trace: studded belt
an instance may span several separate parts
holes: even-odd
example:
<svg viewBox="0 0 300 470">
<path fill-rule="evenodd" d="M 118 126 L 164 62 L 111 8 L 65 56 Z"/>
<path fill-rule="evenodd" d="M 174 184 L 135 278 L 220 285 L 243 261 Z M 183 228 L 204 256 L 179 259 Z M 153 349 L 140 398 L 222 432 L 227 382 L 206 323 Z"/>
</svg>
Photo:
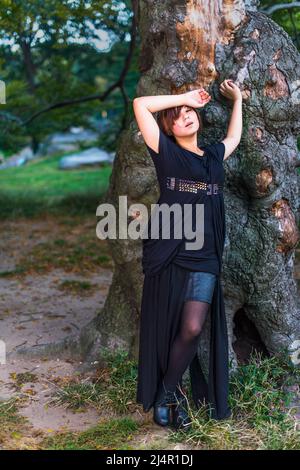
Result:
<svg viewBox="0 0 300 470">
<path fill-rule="evenodd" d="M 206 195 L 213 195 L 217 194 L 223 190 L 223 185 L 218 183 L 208 183 L 199 181 L 184 179 L 173 177 L 167 177 L 167 182 L 166 184 L 168 189 L 182 191 L 194 192 L 195 193 L 202 191 L 206 191 Z"/>
</svg>

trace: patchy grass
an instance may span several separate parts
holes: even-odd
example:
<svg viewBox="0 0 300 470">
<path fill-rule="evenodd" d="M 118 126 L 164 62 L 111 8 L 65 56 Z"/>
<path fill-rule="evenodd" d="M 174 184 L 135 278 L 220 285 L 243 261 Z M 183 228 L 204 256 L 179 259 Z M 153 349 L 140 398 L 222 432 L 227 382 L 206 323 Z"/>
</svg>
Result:
<svg viewBox="0 0 300 470">
<path fill-rule="evenodd" d="M 280 357 L 263 358 L 259 353 L 253 353 L 250 360 L 249 364 L 240 366 L 230 379 L 230 393 L 229 400 L 233 413 L 230 419 L 219 421 L 208 418 L 207 407 L 203 406 L 199 410 L 195 410 L 191 397 L 191 388 L 187 387 L 187 394 L 189 405 L 189 411 L 193 420 L 192 428 L 187 432 L 170 429 L 169 442 L 178 443 L 184 443 L 200 449 L 264 449 L 268 450 L 275 449 L 300 449 L 300 437 L 292 417 L 293 409 L 287 410 L 292 395 L 286 391 L 286 386 L 295 383 L 299 383 L 299 370 Z M 82 409 L 91 404 L 100 410 L 112 410 L 119 414 L 133 412 L 138 406 L 135 401 L 136 389 L 137 365 L 127 358 L 127 353 L 120 351 L 114 354 L 108 352 L 106 356 L 107 368 L 101 370 L 96 380 L 92 383 L 71 383 L 59 390 L 53 400 L 75 409 Z"/>
<path fill-rule="evenodd" d="M 7 401 L 0 402 L 0 419 L 1 423 L 0 432 L 0 444 L 2 448 L 6 448 L 7 443 L 12 441 L 16 441 L 16 447 L 19 439 L 22 438 L 24 432 L 27 427 L 27 418 L 18 415 L 18 406 L 19 398 L 15 397 Z"/>
<path fill-rule="evenodd" d="M 58 164 L 62 154 L 34 160 L 21 167 L 8 168 L 0 171 L 0 219 L 13 218 L 22 216 L 31 217 L 46 213 L 64 213 L 75 214 L 87 212 L 95 213 L 97 207 L 107 190 L 112 169 L 111 164 L 105 164 L 101 167 L 87 168 L 82 168 L 71 170 L 59 170 Z"/>
<path fill-rule="evenodd" d="M 64 239 L 62 243 L 56 240 L 37 244 L 25 256 L 20 259 L 17 269 L 27 272 L 43 273 L 52 269 L 60 268 L 68 272 L 82 272 L 86 270 L 90 272 L 97 270 L 98 267 L 111 268 L 113 267 L 109 253 L 107 244 L 101 242 L 101 252 L 99 248 L 100 242 L 98 244 L 94 234 L 81 235 L 73 241 Z"/>
<path fill-rule="evenodd" d="M 12 372 L 14 373 L 10 373 L 10 378 L 15 381 L 14 382 L 16 388 L 19 389 L 25 384 L 28 383 L 33 383 L 38 381 L 38 379 L 37 375 L 29 372 L 22 373 L 18 373 Z"/>
<path fill-rule="evenodd" d="M 58 433 L 54 436 L 45 439 L 40 442 L 40 446 L 45 450 L 73 450 L 77 449 L 82 450 L 109 450 L 111 449 L 126 450 L 132 449 L 130 442 L 139 431 L 139 425 L 133 419 L 126 417 L 122 418 L 102 421 L 98 425 L 91 428 L 86 431 L 79 433 L 70 432 L 66 433 Z"/>
<path fill-rule="evenodd" d="M 96 237 L 96 222 L 91 221 L 88 217 L 85 221 L 79 215 L 76 219 L 71 221 L 67 218 L 54 226 L 55 234 L 59 234 L 56 239 L 50 231 L 46 241 L 39 242 L 39 233 L 30 234 L 37 239 L 36 243 L 29 245 L 26 249 L 21 252 L 16 262 L 15 268 L 9 271 L 0 271 L 0 277 L 12 277 L 43 273 L 59 268 L 67 272 L 81 273 L 88 272 L 97 272 L 98 268 L 113 269 L 114 265 L 110 252 L 108 240 L 101 240 Z M 63 284 L 60 288 L 71 290 L 75 293 L 90 291 L 92 287 L 89 283 L 74 281 Z M 41 233 L 42 238 L 45 234 Z M 49 229 L 51 232 L 51 224 Z"/>
<path fill-rule="evenodd" d="M 299 383 L 300 370 L 281 357 L 262 358 L 261 354 L 253 352 L 249 364 L 240 366 L 236 372 L 231 376 L 229 401 L 233 414 L 230 419 L 219 421 L 208 418 L 204 406 L 195 412 L 189 407 L 193 420 L 192 429 L 187 433 L 180 432 L 171 435 L 171 440 L 188 442 L 206 449 L 228 449 L 243 450 L 247 449 L 280 450 L 300 449 L 300 436 L 293 418 L 293 409 L 287 409 L 292 397 L 290 392 L 286 392 L 286 386 L 292 383 Z"/>
<path fill-rule="evenodd" d="M 93 284 L 88 281 L 68 280 L 64 280 L 64 281 L 60 283 L 57 287 L 59 290 L 70 293 L 76 295 L 90 295 L 91 292 L 94 291 L 100 287 L 96 284 Z"/>
<path fill-rule="evenodd" d="M 53 398 L 49 403 L 53 405 L 58 404 L 64 404 L 69 408 L 76 410 L 81 410 L 89 406 L 93 406 L 101 412 L 105 412 L 109 409 L 118 414 L 125 414 L 136 409 L 135 397 L 136 391 L 137 368 L 133 361 L 128 359 L 128 352 L 120 350 L 115 355 L 107 349 L 103 349 L 103 354 L 107 367 L 100 370 L 98 377 L 93 377 L 89 382 L 85 381 L 80 382 L 80 379 L 76 379 L 62 387 L 58 388 Z"/>
<path fill-rule="evenodd" d="M 187 386 L 187 395 L 190 406 L 189 411 L 193 421 L 192 428 L 187 432 L 179 431 L 169 428 L 169 433 L 165 435 L 165 443 L 156 439 L 150 440 L 147 445 L 141 437 L 150 431 L 146 421 L 138 423 L 133 413 L 141 406 L 135 403 L 137 371 L 136 363 L 128 359 L 128 353 L 120 349 L 113 353 L 104 348 L 105 367 L 99 369 L 94 376 L 83 379 L 80 375 L 76 378 L 56 378 L 57 391 L 47 405 L 62 404 L 78 412 L 82 412 L 89 406 L 95 407 L 106 417 L 95 426 L 83 432 L 57 432 L 49 436 L 42 436 L 39 441 L 28 441 L 37 449 L 115 449 L 126 450 L 142 448 L 161 449 L 180 443 L 197 449 L 272 450 L 293 450 L 300 449 L 300 436 L 292 416 L 292 408 L 288 410 L 291 394 L 286 391 L 288 386 L 299 383 L 300 370 L 281 357 L 262 358 L 261 353 L 252 353 L 249 364 L 239 366 L 236 372 L 231 375 L 229 400 L 233 413 L 230 419 L 219 421 L 209 418 L 206 407 L 195 410 L 191 397 L 191 389 Z M 5 445 L 9 441 L 9 448 L 18 448 L 18 443 L 27 438 L 23 429 L 23 418 L 18 418 L 16 405 L 11 402 L 0 405 L 0 416 L 3 428 L 0 434 L 0 443 Z M 14 379 L 19 385 L 36 380 L 32 374 L 18 374 Z"/>
<path fill-rule="evenodd" d="M 17 268 L 7 271 L 0 271 L 0 277 L 7 278 L 16 276 L 21 275 L 26 273 L 26 268 L 23 266 L 18 266 Z"/>
<path fill-rule="evenodd" d="M 101 252 L 94 234 L 87 234 L 79 237 L 73 241 L 63 240 L 63 243 L 57 241 L 40 243 L 34 246 L 31 251 L 21 258 L 17 267 L 19 271 L 42 273 L 54 269 L 59 268 L 63 269 L 67 272 L 95 271 L 98 267 L 111 268 L 113 267 L 111 258 L 108 251 L 108 245 L 101 242 Z"/>
</svg>

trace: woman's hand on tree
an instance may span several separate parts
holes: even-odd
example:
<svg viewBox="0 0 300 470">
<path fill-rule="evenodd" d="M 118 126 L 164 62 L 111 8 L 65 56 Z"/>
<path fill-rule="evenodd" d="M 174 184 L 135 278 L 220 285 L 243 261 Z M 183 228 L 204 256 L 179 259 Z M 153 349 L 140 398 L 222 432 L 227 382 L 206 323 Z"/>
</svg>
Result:
<svg viewBox="0 0 300 470">
<path fill-rule="evenodd" d="M 200 89 L 193 90 L 185 93 L 185 105 L 188 106 L 195 108 L 199 108 L 203 107 L 210 101 L 211 97 L 208 93 L 204 88 L 200 88 Z"/>
<path fill-rule="evenodd" d="M 238 86 L 231 80 L 229 79 L 225 79 L 221 84 L 219 88 L 221 93 L 227 98 L 232 100 L 235 101 L 239 99 L 242 99 L 242 95 L 240 90 Z"/>
</svg>

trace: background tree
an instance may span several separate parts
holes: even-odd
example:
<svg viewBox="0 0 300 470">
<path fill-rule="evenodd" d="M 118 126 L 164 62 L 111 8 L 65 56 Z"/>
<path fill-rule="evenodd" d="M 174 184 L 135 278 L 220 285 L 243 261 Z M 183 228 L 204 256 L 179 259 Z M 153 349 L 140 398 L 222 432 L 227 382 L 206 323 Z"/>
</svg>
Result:
<svg viewBox="0 0 300 470">
<path fill-rule="evenodd" d="M 0 0 L 0 77 L 6 84 L 7 97 L 5 110 L 1 110 L 0 130 L 1 136 L 1 149 L 16 150 L 28 142 L 36 152 L 39 142 L 47 135 L 55 131 L 63 131 L 71 125 L 89 126 L 91 117 L 101 118 L 102 113 L 108 114 L 111 121 L 109 132 L 104 133 L 99 144 L 108 150 L 112 150 L 119 133 L 126 125 L 128 118 L 128 94 L 133 95 L 137 78 L 137 73 L 133 64 L 134 36 L 129 34 L 131 10 L 126 3 L 98 1 L 68 1 L 48 0 L 42 1 L 30 0 L 26 3 L 19 1 Z M 107 33 L 109 45 L 105 48 L 103 33 Z"/>
<path fill-rule="evenodd" d="M 289 0 L 287 3 L 286 1 L 282 2 L 281 0 L 269 1 L 264 0 L 260 2 L 260 11 L 261 11 L 268 15 L 286 31 L 290 36 L 298 50 L 300 49 L 300 2 Z"/>
</svg>

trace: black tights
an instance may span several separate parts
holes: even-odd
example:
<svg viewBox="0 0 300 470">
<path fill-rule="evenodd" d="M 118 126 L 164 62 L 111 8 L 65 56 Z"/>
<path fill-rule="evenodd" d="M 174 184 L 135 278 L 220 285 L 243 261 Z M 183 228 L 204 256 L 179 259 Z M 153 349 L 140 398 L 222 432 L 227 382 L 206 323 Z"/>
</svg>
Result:
<svg viewBox="0 0 300 470">
<path fill-rule="evenodd" d="M 177 384 L 182 385 L 182 376 L 188 366 L 192 360 L 197 351 L 199 338 L 210 304 L 206 302 L 187 300 L 184 304 L 179 332 L 177 334 L 171 347 L 167 371 L 164 377 L 164 382 L 166 389 L 174 392 Z"/>
</svg>

